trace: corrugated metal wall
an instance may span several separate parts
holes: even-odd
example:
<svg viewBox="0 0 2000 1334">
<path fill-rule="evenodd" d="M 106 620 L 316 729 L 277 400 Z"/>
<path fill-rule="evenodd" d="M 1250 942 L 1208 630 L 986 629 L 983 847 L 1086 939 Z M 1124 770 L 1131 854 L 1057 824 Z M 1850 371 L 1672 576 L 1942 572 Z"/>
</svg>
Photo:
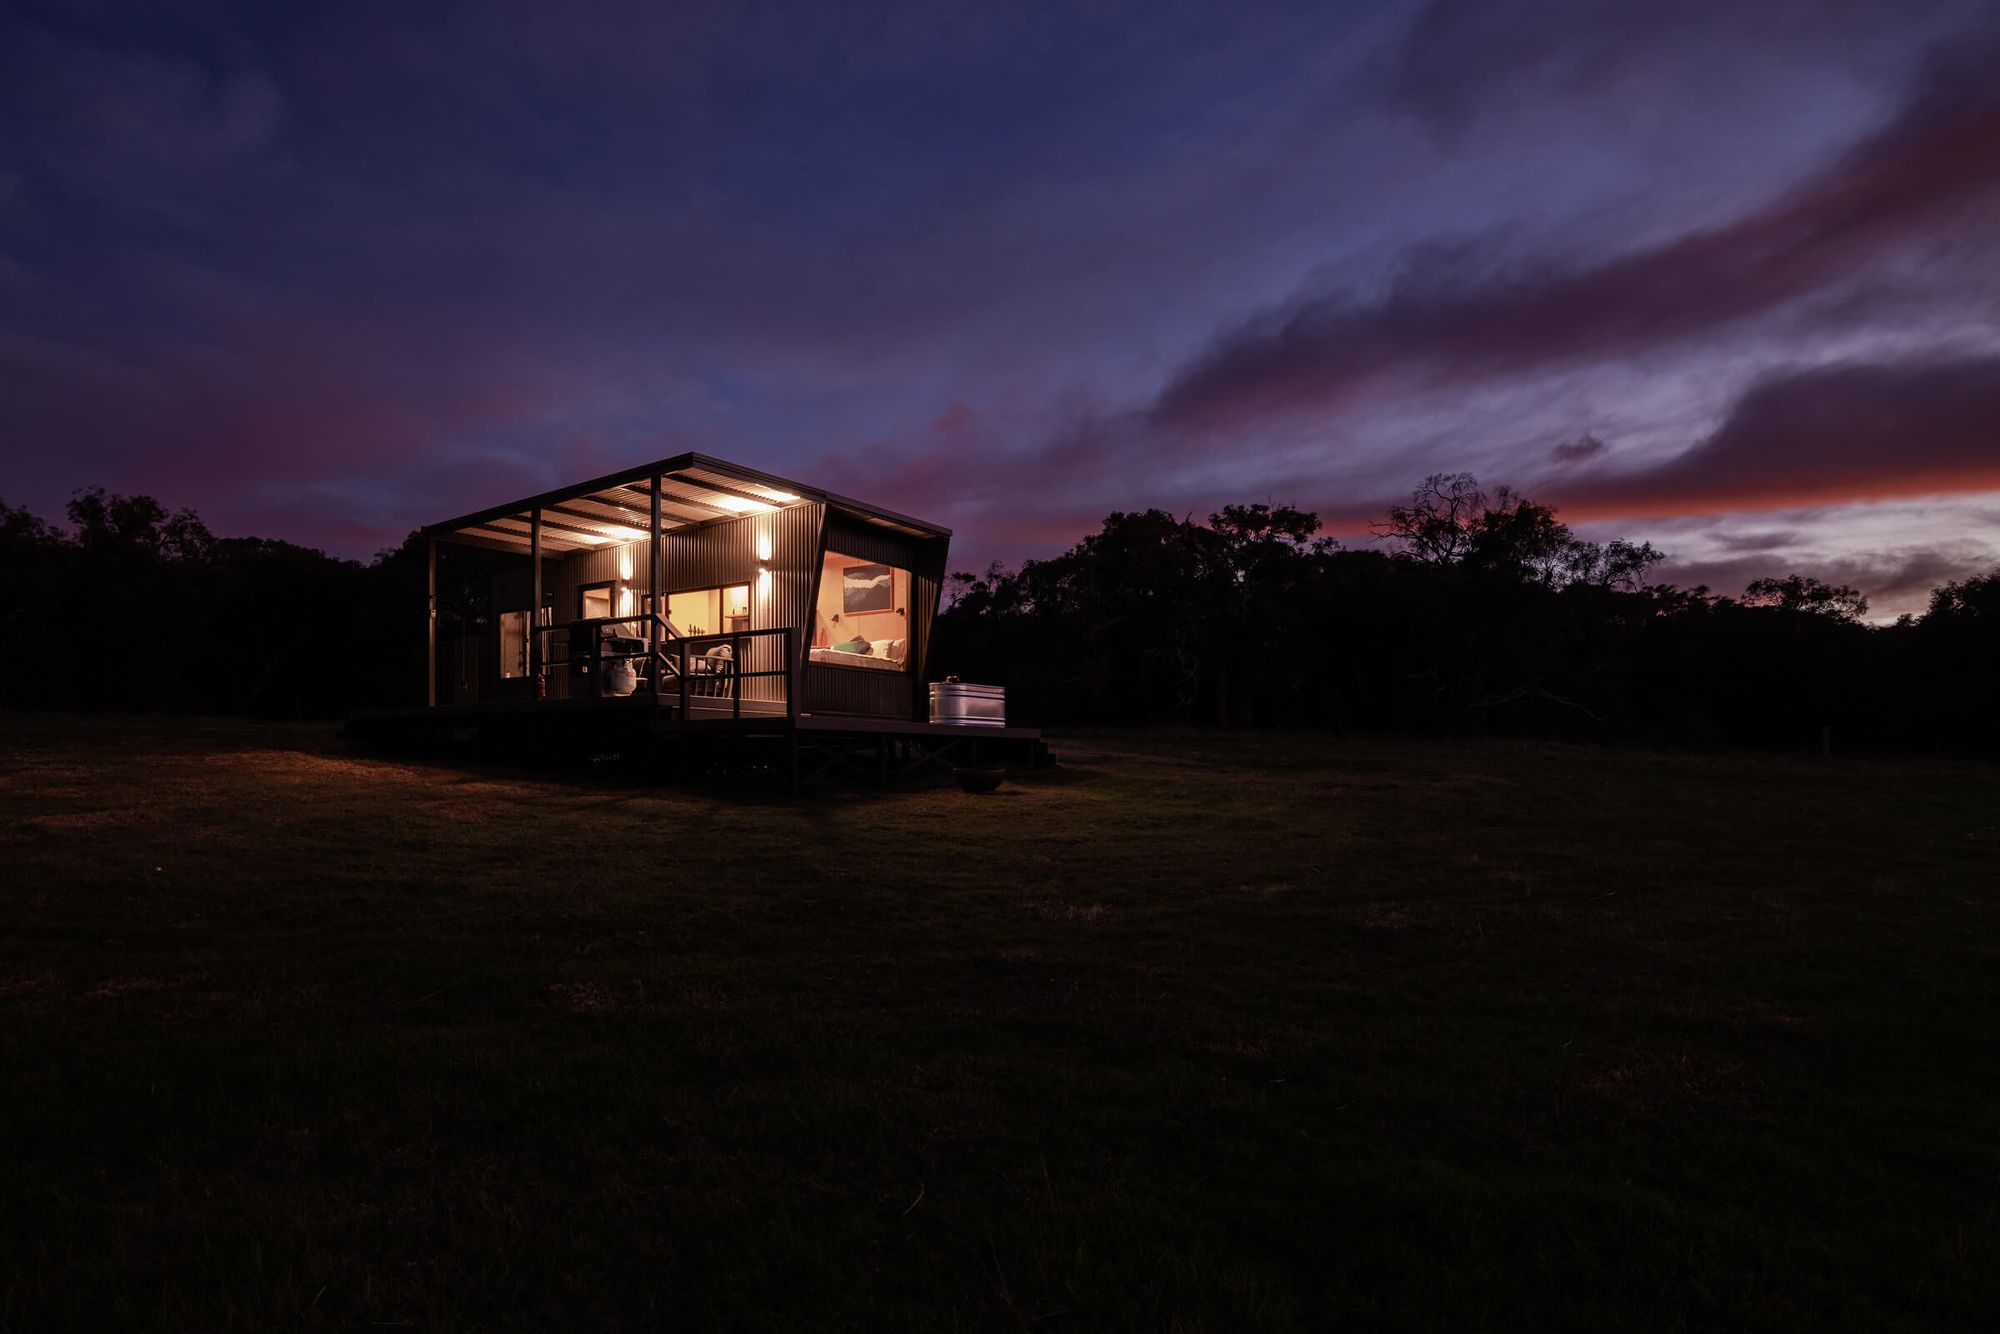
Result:
<svg viewBox="0 0 2000 1334">
<path fill-rule="evenodd" d="M 807 662 L 801 706 L 805 712 L 847 714 L 898 719 L 912 717 L 912 677 L 910 673 Z"/>
<path fill-rule="evenodd" d="M 628 546 L 609 546 L 571 553 L 562 559 L 553 581 L 546 582 L 545 595 L 549 595 L 553 621 L 562 622 L 576 619 L 580 614 L 578 598 L 580 589 L 588 585 L 624 579 L 622 561 L 629 560 L 632 573 L 627 583 L 633 588 L 635 597 L 647 591 L 646 544 L 642 541 Z"/>
<path fill-rule="evenodd" d="M 754 641 L 742 669 L 749 671 L 784 670 L 794 681 L 809 633 L 825 506 L 816 502 L 801 502 L 777 511 L 671 531 L 663 537 L 664 580 L 667 593 L 744 584 L 751 586 L 751 629 L 792 628 L 792 660 L 782 662 L 776 637 Z M 774 677 L 745 680 L 743 698 L 779 702 L 786 698 L 785 682 Z M 759 578 L 762 570 L 769 570 L 769 580 Z"/>
<path fill-rule="evenodd" d="M 948 557 L 948 539 L 937 538 L 923 541 L 913 573 L 911 600 L 911 631 L 915 651 L 912 658 L 913 685 L 912 716 L 919 719 L 928 718 L 927 682 L 931 635 L 937 614 Z"/>
<path fill-rule="evenodd" d="M 860 523 L 836 513 L 826 523 L 826 548 L 855 558 L 913 569 L 918 552 L 916 541 L 900 534 Z"/>
</svg>

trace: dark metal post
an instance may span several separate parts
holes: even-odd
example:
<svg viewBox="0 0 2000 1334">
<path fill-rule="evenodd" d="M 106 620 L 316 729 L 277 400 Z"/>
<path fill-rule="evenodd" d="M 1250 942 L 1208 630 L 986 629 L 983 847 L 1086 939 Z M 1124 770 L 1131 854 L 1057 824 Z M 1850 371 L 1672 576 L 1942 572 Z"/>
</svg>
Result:
<svg viewBox="0 0 2000 1334">
<path fill-rule="evenodd" d="M 435 538 L 427 538 L 426 543 L 427 598 L 425 663 L 426 667 L 426 684 L 425 699 L 426 707 L 435 708 L 437 704 L 437 631 L 438 609 L 437 584 L 437 542 Z"/>
<path fill-rule="evenodd" d="M 801 666 L 794 657 L 791 642 L 793 632 L 791 627 L 785 627 L 782 639 L 784 659 L 786 666 L 785 680 L 787 700 L 787 717 L 795 724 L 798 714 L 798 696 L 803 677 Z"/>
<path fill-rule="evenodd" d="M 648 562 L 648 583 L 653 614 L 648 625 L 648 640 L 649 668 L 653 681 L 654 704 L 657 708 L 660 696 L 660 679 L 663 674 L 663 664 L 660 654 L 660 627 L 665 614 L 661 541 L 662 508 L 661 503 L 662 476 L 656 472 L 651 478 L 650 522 Z"/>
<path fill-rule="evenodd" d="M 545 658 L 542 625 L 543 581 L 541 511 L 538 506 L 531 509 L 530 532 L 531 578 L 531 617 L 530 678 L 538 697 L 543 694 L 542 676 Z"/>
</svg>

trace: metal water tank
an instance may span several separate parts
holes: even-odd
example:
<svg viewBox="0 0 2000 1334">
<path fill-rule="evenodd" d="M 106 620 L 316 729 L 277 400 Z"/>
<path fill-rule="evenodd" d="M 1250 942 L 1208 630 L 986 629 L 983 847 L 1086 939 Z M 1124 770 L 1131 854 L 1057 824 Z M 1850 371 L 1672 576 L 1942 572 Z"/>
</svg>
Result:
<svg viewBox="0 0 2000 1334">
<path fill-rule="evenodd" d="M 932 682 L 929 687 L 929 703 L 930 721 L 935 724 L 983 727 L 1005 727 L 1005 687 L 952 681 Z"/>
</svg>

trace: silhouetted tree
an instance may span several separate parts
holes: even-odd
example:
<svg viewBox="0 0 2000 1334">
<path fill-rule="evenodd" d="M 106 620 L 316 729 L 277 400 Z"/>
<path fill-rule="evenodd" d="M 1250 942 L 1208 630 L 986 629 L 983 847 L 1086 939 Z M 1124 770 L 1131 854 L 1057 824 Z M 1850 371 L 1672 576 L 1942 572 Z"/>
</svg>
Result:
<svg viewBox="0 0 2000 1334">
<path fill-rule="evenodd" d="M 1902 699 L 1920 698 L 1927 708 L 1907 722 L 1928 728 L 1928 748 L 1944 749 L 1961 745 L 2000 750 L 2000 567 L 1987 574 L 1945 584 L 1932 592 L 1926 614 L 1914 623 L 1896 627 L 1911 649 L 1898 664 L 1912 691 Z"/>
<path fill-rule="evenodd" d="M 1777 607 L 1787 611 L 1808 613 L 1849 621 L 1858 621 L 1868 612 L 1868 600 L 1852 587 L 1828 584 L 1814 577 L 1792 574 L 1781 578 L 1760 578 L 1749 583 L 1741 600 L 1744 605 Z"/>
<path fill-rule="evenodd" d="M 1470 472 L 1431 474 L 1413 490 L 1409 504 L 1392 506 L 1383 520 L 1374 526 L 1375 534 L 1402 543 L 1400 554 L 1425 564 L 1440 565 L 1455 563 L 1470 551 L 1488 508 L 1488 498 Z"/>
<path fill-rule="evenodd" d="M 1581 540 L 1554 511 L 1504 487 L 1487 492 L 1469 472 L 1429 476 L 1375 528 L 1388 550 L 1350 551 L 1318 536 L 1315 517 L 1299 511 L 1227 506 L 1201 525 L 1159 512 L 1110 515 L 1102 531 L 1053 559 L 955 577 L 953 603 L 940 620 L 934 663 L 941 669 L 1008 682 L 1019 711 L 1051 721 L 1172 720 L 1448 731 L 1494 731 L 1679 742 L 1811 746 L 1831 726 L 1843 744 L 1894 744 L 1930 734 L 1971 737 L 1963 721 L 1944 725 L 1918 676 L 1944 677 L 1984 652 L 1975 634 L 1944 629 L 1957 606 L 1992 596 L 1984 584 L 1941 595 L 1932 615 L 1895 629 L 1861 625 L 1866 603 L 1854 590 L 1800 576 L 1759 581 L 1742 600 L 1646 582 L 1662 553 L 1647 543 Z"/>
<path fill-rule="evenodd" d="M 117 710 L 230 712 L 275 716 L 338 716 L 358 704 L 410 700 L 421 677 L 414 664 L 422 584 L 405 579 L 391 592 L 388 572 L 402 568 L 386 558 L 366 567 L 292 544 L 253 538 L 217 539 L 191 510 L 172 511 L 150 496 L 122 496 L 94 486 L 79 492 L 66 508 L 67 527 L 50 526 L 26 511 L 0 506 L 0 619 L 11 651 L 0 656 L 0 700 L 15 706 Z"/>
</svg>

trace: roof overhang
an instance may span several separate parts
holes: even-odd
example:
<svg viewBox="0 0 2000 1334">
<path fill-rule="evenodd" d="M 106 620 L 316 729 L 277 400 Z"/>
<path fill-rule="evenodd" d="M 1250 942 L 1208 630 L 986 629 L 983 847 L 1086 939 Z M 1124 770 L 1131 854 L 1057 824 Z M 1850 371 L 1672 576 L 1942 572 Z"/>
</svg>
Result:
<svg viewBox="0 0 2000 1334">
<path fill-rule="evenodd" d="M 946 538 L 948 529 L 699 453 L 688 453 L 423 527 L 420 537 L 529 552 L 538 514 L 542 550 L 552 556 L 648 538 L 656 489 L 662 531 L 773 511 L 805 501 L 816 501 L 849 516 L 918 537 Z"/>
</svg>

